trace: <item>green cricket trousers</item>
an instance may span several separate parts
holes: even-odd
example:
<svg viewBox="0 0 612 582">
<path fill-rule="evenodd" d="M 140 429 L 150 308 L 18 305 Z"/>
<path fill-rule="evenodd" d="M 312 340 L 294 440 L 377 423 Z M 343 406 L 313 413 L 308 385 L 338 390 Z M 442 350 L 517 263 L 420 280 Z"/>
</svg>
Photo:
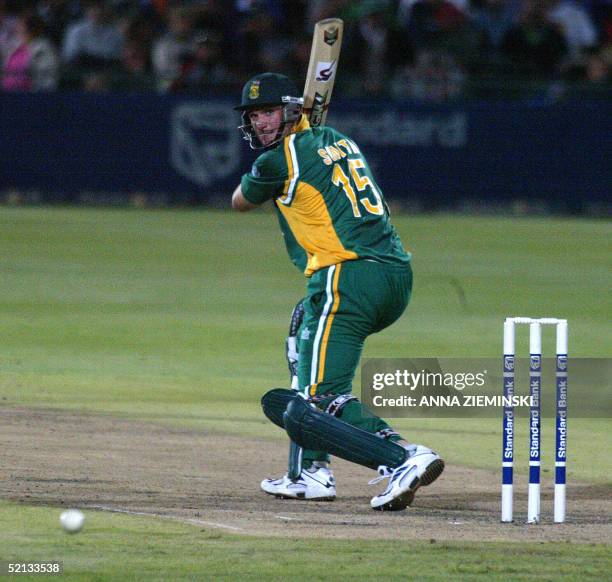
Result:
<svg viewBox="0 0 612 582">
<path fill-rule="evenodd" d="M 399 318 L 409 304 L 412 288 L 412 272 L 410 264 L 385 263 L 364 259 L 336 264 L 318 271 L 310 278 L 304 303 L 305 313 L 299 337 L 299 355 L 298 374 L 300 390 L 315 401 L 320 408 L 359 428 L 395 441 L 401 438 L 386 422 L 375 415 L 351 394 L 353 381 L 366 338 L 370 335 L 386 328 Z M 304 450 L 303 455 L 304 467 L 308 468 L 314 461 L 326 461 L 330 459 L 325 452 Z"/>
</svg>

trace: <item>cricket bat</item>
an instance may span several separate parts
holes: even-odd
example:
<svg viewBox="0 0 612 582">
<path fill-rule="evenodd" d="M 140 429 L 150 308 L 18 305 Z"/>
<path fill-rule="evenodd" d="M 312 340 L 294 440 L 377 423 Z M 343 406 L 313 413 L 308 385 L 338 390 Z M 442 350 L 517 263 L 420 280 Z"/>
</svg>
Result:
<svg viewBox="0 0 612 582">
<path fill-rule="evenodd" d="M 311 127 L 317 127 L 324 124 L 334 84 L 342 42 L 344 22 L 336 17 L 319 21 L 315 26 L 308 70 L 303 95 L 303 111 L 309 120 Z M 302 457 L 303 449 L 291 441 L 289 450 L 288 469 L 288 477 L 295 482 L 300 476 L 302 471 Z M 301 301 L 293 311 L 288 341 L 296 342 L 298 330 L 303 317 L 303 307 Z M 291 371 L 291 386 L 293 390 L 299 391 L 296 371 Z"/>
<path fill-rule="evenodd" d="M 324 125 L 336 75 L 343 37 L 343 21 L 338 18 L 329 18 L 317 22 L 315 26 L 308 70 L 305 84 L 303 97 L 304 101 L 303 110 L 309 121 L 311 126 L 316 127 Z"/>
</svg>

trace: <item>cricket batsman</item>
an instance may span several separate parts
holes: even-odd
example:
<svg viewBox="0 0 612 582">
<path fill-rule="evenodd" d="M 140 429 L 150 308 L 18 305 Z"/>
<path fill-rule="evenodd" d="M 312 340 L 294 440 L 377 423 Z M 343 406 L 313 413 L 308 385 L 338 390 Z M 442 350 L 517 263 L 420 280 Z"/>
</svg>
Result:
<svg viewBox="0 0 612 582">
<path fill-rule="evenodd" d="M 232 194 L 232 208 L 246 212 L 269 200 L 273 200 L 291 260 L 302 269 L 308 280 L 296 345 L 297 390 L 272 389 L 262 397 L 263 412 L 274 422 L 285 429 L 299 451 L 294 460 L 295 469 L 280 479 L 265 479 L 260 486 L 266 493 L 290 499 L 331 500 L 336 497 L 335 480 L 329 467 L 330 454 L 372 468 L 381 475 L 370 483 L 389 477 L 386 489 L 371 500 L 373 510 L 403 510 L 412 503 L 417 488 L 433 483 L 444 470 L 444 461 L 430 448 L 410 443 L 362 404 L 352 393 L 352 383 L 367 336 L 387 328 L 401 316 L 410 300 L 412 285 L 411 256 L 404 248 L 390 221 L 388 206 L 356 142 L 328 126 L 312 128 L 302 110 L 302 98 L 292 80 L 280 74 L 266 73 L 253 77 L 243 87 L 239 110 L 242 116 L 241 133 L 252 148 L 263 151 Z"/>
</svg>

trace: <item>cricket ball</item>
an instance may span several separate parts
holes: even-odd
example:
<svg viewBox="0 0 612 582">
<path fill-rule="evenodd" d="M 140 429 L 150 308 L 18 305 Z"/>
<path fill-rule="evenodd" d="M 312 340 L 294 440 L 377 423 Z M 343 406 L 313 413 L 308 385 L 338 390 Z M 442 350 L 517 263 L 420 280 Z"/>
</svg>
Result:
<svg viewBox="0 0 612 582">
<path fill-rule="evenodd" d="M 82 528 L 85 520 L 84 514 L 80 511 L 76 509 L 69 509 L 62 512 L 60 516 L 60 523 L 63 529 L 68 533 L 75 533 L 79 532 Z"/>
</svg>

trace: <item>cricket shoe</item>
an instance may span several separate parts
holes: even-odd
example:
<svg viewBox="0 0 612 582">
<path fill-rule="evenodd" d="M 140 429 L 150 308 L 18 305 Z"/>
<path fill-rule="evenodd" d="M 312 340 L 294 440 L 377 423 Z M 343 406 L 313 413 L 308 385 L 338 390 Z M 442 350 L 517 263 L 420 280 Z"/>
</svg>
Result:
<svg viewBox="0 0 612 582">
<path fill-rule="evenodd" d="M 303 469 L 298 479 L 294 481 L 286 475 L 279 479 L 264 479 L 261 483 L 261 488 L 264 492 L 279 498 L 288 499 L 295 499 L 325 501 L 333 501 L 336 496 L 335 479 L 331 471 L 326 467 L 322 467 L 313 465 L 310 469 Z"/>
<path fill-rule="evenodd" d="M 431 484 L 440 476 L 444 469 L 444 461 L 432 450 L 421 445 L 413 445 L 408 448 L 410 456 L 403 464 L 394 469 L 384 466 L 379 467 L 379 477 L 372 480 L 369 484 L 374 484 L 385 478 L 389 477 L 389 483 L 386 489 L 380 494 L 372 498 L 371 507 L 376 510 L 385 511 L 396 511 L 404 509 L 412 504 L 417 489 L 421 486 L 426 486 Z"/>
</svg>

